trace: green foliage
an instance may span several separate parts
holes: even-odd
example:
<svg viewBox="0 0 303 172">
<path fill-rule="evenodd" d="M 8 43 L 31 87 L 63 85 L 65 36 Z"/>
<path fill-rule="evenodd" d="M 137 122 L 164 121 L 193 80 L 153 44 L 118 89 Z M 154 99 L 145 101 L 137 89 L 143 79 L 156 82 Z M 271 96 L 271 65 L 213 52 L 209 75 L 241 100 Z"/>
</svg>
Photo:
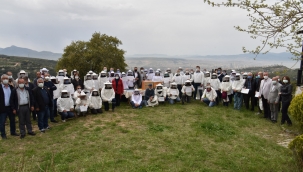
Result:
<svg viewBox="0 0 303 172">
<path fill-rule="evenodd" d="M 303 126 L 303 94 L 299 95 L 298 95 L 293 98 L 290 105 L 289 110 L 290 115 L 294 117 L 299 123 L 301 126 L 302 128 Z"/>
<path fill-rule="evenodd" d="M 126 66 L 127 66 L 125 62 L 124 55 L 125 51 L 118 48 L 122 43 L 118 38 L 95 32 L 92 37 L 89 41 L 74 41 L 69 45 L 65 47 L 64 52 L 62 56 L 58 61 L 56 68 L 57 70 L 65 68 L 69 71 L 76 69 L 80 72 L 81 76 L 85 75 L 89 70 L 91 70 L 98 73 L 102 70 L 104 66 L 108 67 L 114 67 L 115 69 L 119 68 L 122 71 L 124 71 Z"/>
<path fill-rule="evenodd" d="M 303 166 L 303 135 L 299 135 L 301 136 L 297 136 L 289 145 L 289 148 L 292 149 L 297 160 L 298 165 L 302 168 Z"/>
<path fill-rule="evenodd" d="M 302 36 L 296 34 L 297 31 L 302 30 L 303 13 L 302 12 L 303 4 L 303 0 L 291 1 L 280 1 L 272 2 L 274 1 L 256 0 L 227 0 L 221 3 L 215 2 L 211 0 L 203 0 L 207 3 L 212 6 L 238 7 L 239 8 L 247 11 L 249 19 L 252 23 L 246 28 L 239 26 L 235 26 L 236 30 L 247 33 L 251 36 L 252 39 L 261 39 L 261 45 L 256 47 L 254 50 L 248 50 L 243 46 L 243 52 L 248 52 L 256 54 L 269 52 L 271 49 L 280 47 L 284 48 L 291 53 L 298 59 L 302 53 L 300 49 L 302 45 Z"/>
</svg>

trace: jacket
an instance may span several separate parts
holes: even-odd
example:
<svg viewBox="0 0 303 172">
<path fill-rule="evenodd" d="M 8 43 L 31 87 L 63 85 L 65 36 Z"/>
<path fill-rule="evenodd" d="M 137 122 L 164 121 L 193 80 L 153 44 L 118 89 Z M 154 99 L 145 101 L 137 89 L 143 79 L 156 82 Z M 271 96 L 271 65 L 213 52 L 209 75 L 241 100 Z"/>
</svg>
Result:
<svg viewBox="0 0 303 172">
<path fill-rule="evenodd" d="M 18 91 L 16 90 L 20 88 L 14 88 L 16 89 L 13 89 L 11 93 L 10 104 L 13 110 L 14 110 L 18 111 L 19 109 L 19 100 L 17 92 Z M 29 96 L 29 100 L 28 98 L 29 104 L 29 108 L 32 107 L 34 107 L 34 98 L 31 90 L 30 90 L 26 87 L 24 87 L 24 91 L 27 91 Z"/>
<path fill-rule="evenodd" d="M 247 90 L 248 88 L 248 84 L 250 81 L 251 85 L 251 89 L 249 90 L 249 94 L 254 94 L 256 90 L 255 88 L 256 84 L 255 85 L 255 80 L 251 78 L 250 80 L 248 79 L 247 78 L 244 84 L 244 86 Z"/>
<path fill-rule="evenodd" d="M 271 103 L 278 103 L 279 101 L 280 95 L 279 97 L 280 89 L 281 85 L 278 83 L 275 85 L 271 84 L 269 93 L 268 98 L 268 102 Z"/>
<path fill-rule="evenodd" d="M 286 84 L 282 85 L 280 89 L 281 89 L 281 101 L 284 102 L 291 102 L 292 98 L 292 85 L 290 84 Z"/>
<path fill-rule="evenodd" d="M 116 81 L 116 79 L 113 79 L 112 82 L 112 87 L 114 90 L 116 94 L 118 94 L 122 95 L 124 91 L 123 83 L 121 79 L 119 79 L 118 84 L 117 86 Z"/>
<path fill-rule="evenodd" d="M 4 98 L 5 98 L 4 93 L 1 82 L 0 84 L 0 88 L 1 86 L 0 91 L 0 113 L 4 113 L 5 111 L 5 102 Z M 10 90 L 11 88 L 11 93 L 14 88 L 13 86 L 9 85 Z"/>
<path fill-rule="evenodd" d="M 35 109 L 39 108 L 39 110 L 44 110 L 46 105 L 43 99 L 41 91 L 42 88 L 38 87 L 37 87 L 33 89 L 33 94 L 35 102 L 34 101 L 35 105 Z M 43 87 L 44 90 L 46 90 L 49 100 L 49 105 L 48 105 L 51 109 L 53 105 L 53 97 L 51 97 L 51 96 L 47 88 L 48 87 Z"/>
<path fill-rule="evenodd" d="M 201 98 L 206 98 L 210 100 L 211 101 L 215 101 L 215 100 L 217 96 L 217 95 L 216 91 L 212 88 L 210 92 L 207 92 L 207 89 L 205 89 L 203 94 Z"/>
</svg>

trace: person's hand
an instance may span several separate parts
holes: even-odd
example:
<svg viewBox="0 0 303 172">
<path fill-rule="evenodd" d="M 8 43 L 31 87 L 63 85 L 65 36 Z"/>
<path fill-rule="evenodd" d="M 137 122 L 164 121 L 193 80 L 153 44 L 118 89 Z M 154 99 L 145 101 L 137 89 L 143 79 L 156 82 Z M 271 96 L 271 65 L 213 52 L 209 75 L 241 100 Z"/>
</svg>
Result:
<svg viewBox="0 0 303 172">
<path fill-rule="evenodd" d="M 36 111 L 39 111 L 39 108 L 36 108 Z"/>
<path fill-rule="evenodd" d="M 270 104 L 269 100 L 268 103 L 269 104 Z"/>
<path fill-rule="evenodd" d="M 260 95 L 258 98 L 261 99 Z"/>
<path fill-rule="evenodd" d="M 16 110 L 13 110 L 13 114 L 17 115 L 16 114 Z"/>
<path fill-rule="evenodd" d="M 29 109 L 32 111 L 34 111 L 34 107 L 33 106 Z"/>
<path fill-rule="evenodd" d="M 202 87 L 203 87 L 203 84 L 199 85 Z"/>
</svg>

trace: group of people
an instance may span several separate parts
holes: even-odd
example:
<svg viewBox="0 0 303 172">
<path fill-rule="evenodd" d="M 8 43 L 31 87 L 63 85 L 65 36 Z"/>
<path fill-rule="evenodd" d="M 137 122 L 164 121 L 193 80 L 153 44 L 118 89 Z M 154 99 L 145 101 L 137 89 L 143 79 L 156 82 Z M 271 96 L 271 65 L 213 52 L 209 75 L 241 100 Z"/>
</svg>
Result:
<svg viewBox="0 0 303 172">
<path fill-rule="evenodd" d="M 14 79 L 12 73 L 8 72 L 1 76 L 0 103 L 0 130 L 2 139 L 6 139 L 5 125 L 6 119 L 8 116 L 10 127 L 10 135 L 25 138 L 26 130 L 28 135 L 35 135 L 32 128 L 31 119 L 31 114 L 34 121 L 38 117 L 38 127 L 41 133 L 50 129 L 48 121 L 56 123 L 55 117 L 59 114 L 63 123 L 69 118 L 82 115 L 84 116 L 90 111 L 92 114 L 103 113 L 102 107 L 104 104 L 104 110 L 109 111 L 111 104 L 111 110 L 114 111 L 115 107 L 119 106 L 124 97 L 126 91 L 133 92 L 128 100 L 131 106 L 135 109 L 149 106 L 153 107 L 162 103 L 168 102 L 172 104 L 179 102 L 183 104 L 190 103 L 192 98 L 204 102 L 207 106 L 212 107 L 221 103 L 226 106 L 233 102 L 234 109 L 240 110 L 244 102 L 246 109 L 254 110 L 257 105 L 260 114 L 263 109 L 264 114 L 264 118 L 269 118 L 273 123 L 277 122 L 278 114 L 281 108 L 282 115 L 281 124 L 287 122 L 290 126 L 292 123 L 287 113 L 292 97 L 292 88 L 289 77 L 285 76 L 280 80 L 279 76 L 270 78 L 268 72 L 260 72 L 255 75 L 251 72 L 245 73 L 237 73 L 234 69 L 228 73 L 220 68 L 211 71 L 201 70 L 199 66 L 196 66 L 196 70 L 183 69 L 180 66 L 174 74 L 169 67 L 164 73 L 160 69 L 154 70 L 151 68 L 147 69 L 135 67 L 133 71 L 120 72 L 118 68 L 115 72 L 113 67 L 108 72 L 106 67 L 98 74 L 89 70 L 82 80 L 78 70 L 73 70 L 69 75 L 65 69 L 58 71 L 56 76 L 51 76 L 46 68 L 41 69 L 36 74 L 36 78 L 31 82 L 26 72 L 22 69 L 17 75 L 17 79 Z M 19 126 L 20 134 L 16 133 L 15 116 L 19 117 Z M 148 81 L 148 88 L 144 90 L 140 88 Z M 157 83 L 155 86 L 153 82 Z"/>
</svg>

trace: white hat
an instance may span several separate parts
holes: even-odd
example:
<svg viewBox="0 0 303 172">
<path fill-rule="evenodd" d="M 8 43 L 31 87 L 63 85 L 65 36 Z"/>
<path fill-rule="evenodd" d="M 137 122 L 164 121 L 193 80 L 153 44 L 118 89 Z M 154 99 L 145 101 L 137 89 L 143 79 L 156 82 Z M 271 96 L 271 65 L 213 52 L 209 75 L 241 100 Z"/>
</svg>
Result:
<svg viewBox="0 0 303 172">
<path fill-rule="evenodd" d="M 124 72 L 122 72 L 122 75 L 126 73 Z"/>
<path fill-rule="evenodd" d="M 192 82 L 188 79 L 184 82 L 186 83 L 190 83 Z"/>
<path fill-rule="evenodd" d="M 65 93 L 69 93 L 67 92 L 69 91 L 65 90 L 60 91 L 63 93 L 64 92 Z"/>
<path fill-rule="evenodd" d="M 61 68 L 58 72 L 64 72 Z"/>
<path fill-rule="evenodd" d="M 230 76 L 228 75 L 226 75 L 224 76 L 230 78 Z"/>
<path fill-rule="evenodd" d="M 20 70 L 19 74 L 20 73 L 27 73 L 23 70 Z"/>
</svg>

